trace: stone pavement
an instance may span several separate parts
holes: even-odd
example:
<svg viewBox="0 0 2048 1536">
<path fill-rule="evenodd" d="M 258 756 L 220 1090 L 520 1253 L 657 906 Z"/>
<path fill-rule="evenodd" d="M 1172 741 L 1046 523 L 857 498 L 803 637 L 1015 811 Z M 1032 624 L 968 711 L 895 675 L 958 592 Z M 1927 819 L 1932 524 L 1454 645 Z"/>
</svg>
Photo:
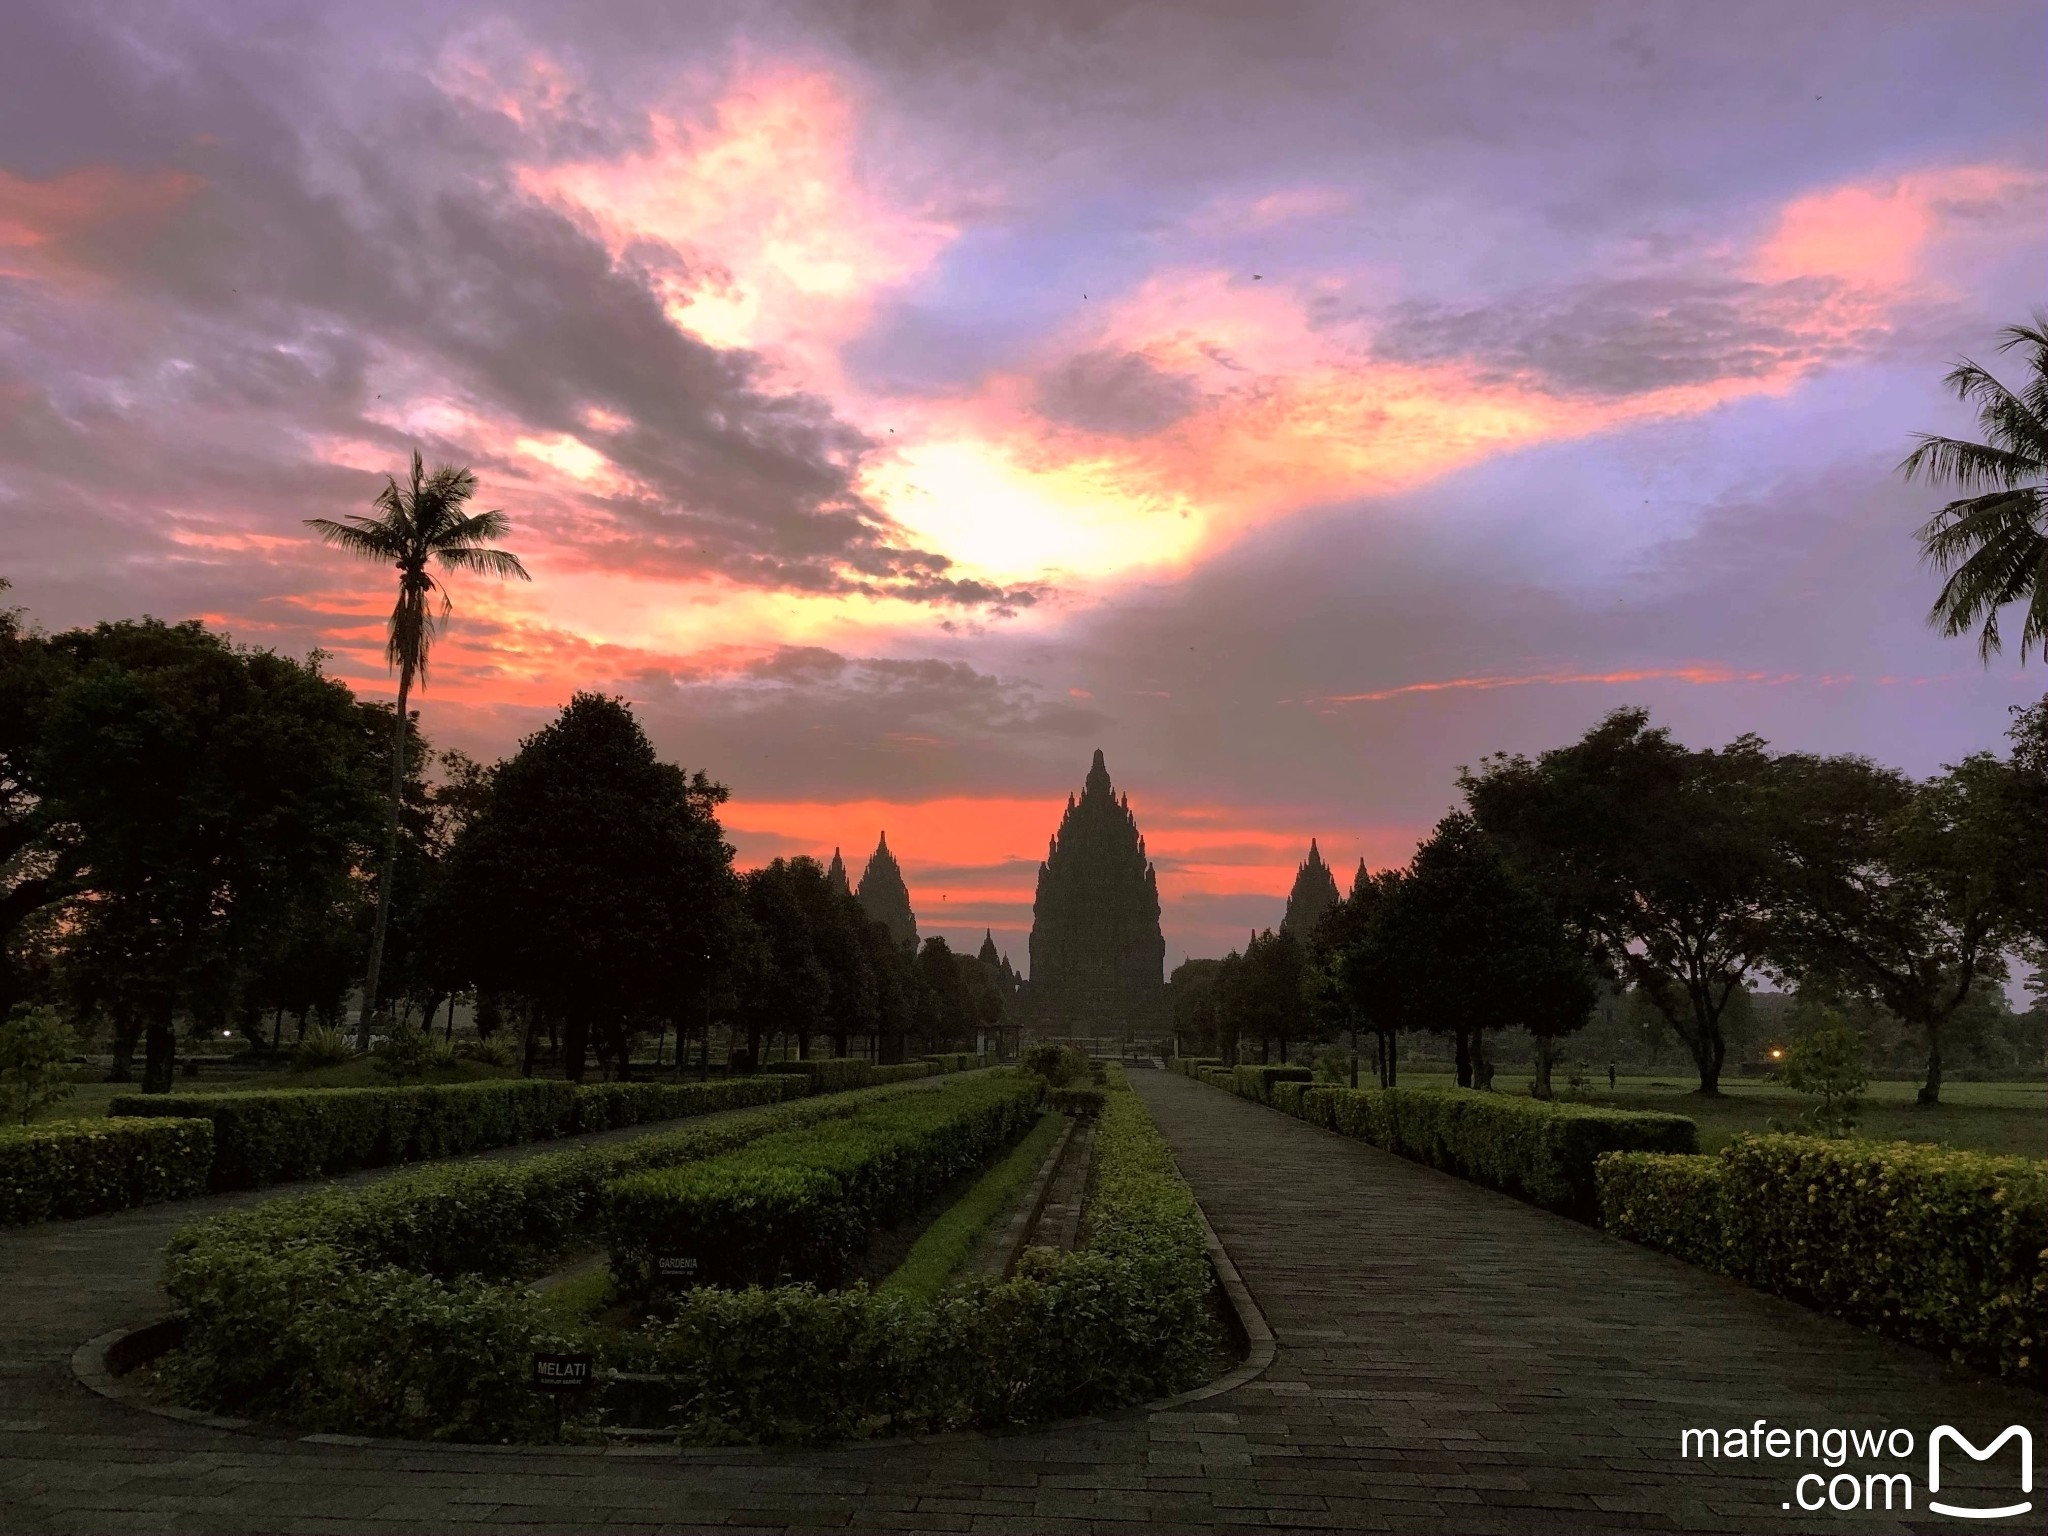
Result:
<svg viewBox="0 0 2048 1536">
<path fill-rule="evenodd" d="M 1167 1073 L 1132 1073 L 1278 1339 L 1277 1359 L 1260 1378 L 1204 1402 L 999 1438 L 970 1436 L 812 1451 L 553 1451 L 330 1443 L 208 1429 L 137 1412 L 89 1394 L 69 1376 L 68 1355 L 83 1339 L 163 1312 L 155 1271 L 164 1238 L 194 1216 L 262 1196 L 229 1197 L 0 1233 L 0 1525 L 9 1530 L 376 1531 L 800 1529 L 1007 1531 L 1316 1529 L 1455 1532 L 1714 1531 L 1956 1529 L 1925 1509 L 1926 1433 L 1949 1422 L 1979 1442 L 2011 1422 L 2043 1431 L 2048 1399 L 1953 1372 L 1938 1360 Z M 1748 1425 L 1760 1417 L 1785 1428 L 1912 1429 L 1917 1455 L 1842 1468 L 1912 1474 L 1913 1515 L 1787 1511 L 1800 1473 L 1838 1471 L 1812 1462 L 1679 1459 L 1682 1427 Z M 2016 1499 L 2010 1447 L 1992 1464 L 1944 1465 L 1942 1498 L 1987 1505 Z"/>
</svg>

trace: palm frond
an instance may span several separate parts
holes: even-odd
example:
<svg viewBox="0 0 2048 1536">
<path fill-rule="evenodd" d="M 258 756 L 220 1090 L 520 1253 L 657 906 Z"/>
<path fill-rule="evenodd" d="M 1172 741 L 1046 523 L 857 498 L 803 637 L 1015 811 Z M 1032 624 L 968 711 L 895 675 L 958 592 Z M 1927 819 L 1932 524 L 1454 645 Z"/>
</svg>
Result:
<svg viewBox="0 0 2048 1536">
<path fill-rule="evenodd" d="M 2047 468 L 2038 456 L 1934 434 L 1918 434 L 1919 445 L 1897 468 L 1909 482 L 1922 474 L 1934 481 L 1950 481 L 1962 486 L 1981 485 L 2012 487 L 2043 474 Z"/>
<path fill-rule="evenodd" d="M 464 571 L 530 581 L 531 577 L 516 555 L 504 550 L 462 547 L 436 549 L 435 557 L 444 569 Z"/>
<path fill-rule="evenodd" d="M 345 521 L 317 518 L 303 519 L 304 523 L 319 535 L 323 543 L 374 559 L 395 559 L 403 553 L 402 543 L 392 537 L 392 530 L 382 521 L 360 517 L 351 517 Z"/>
<path fill-rule="evenodd" d="M 390 475 L 372 501 L 382 516 L 305 520 L 325 542 L 371 558 L 391 560 L 400 571 L 399 593 L 389 623 L 385 656 L 405 681 L 425 681 L 433 644 L 453 608 L 449 592 L 428 570 L 430 561 L 442 568 L 510 578 L 531 579 L 516 555 L 487 545 L 510 532 L 510 520 L 500 511 L 469 514 L 463 508 L 477 490 L 477 478 L 467 466 L 439 465 L 429 474 L 419 449 L 413 449 L 405 481 Z"/>
</svg>

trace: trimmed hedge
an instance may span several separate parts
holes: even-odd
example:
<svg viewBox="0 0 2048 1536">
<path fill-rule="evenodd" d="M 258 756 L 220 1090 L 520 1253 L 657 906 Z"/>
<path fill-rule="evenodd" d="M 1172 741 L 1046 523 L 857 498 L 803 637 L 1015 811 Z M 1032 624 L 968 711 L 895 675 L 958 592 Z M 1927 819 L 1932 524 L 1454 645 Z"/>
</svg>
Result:
<svg viewBox="0 0 2048 1536">
<path fill-rule="evenodd" d="M 698 1283 L 730 1287 L 793 1281 L 835 1285 L 864 1254 L 875 1227 L 908 1217 L 955 1178 L 984 1168 L 1035 1121 L 1044 1087 L 1028 1075 L 1008 1074 L 865 1107 L 847 1119 L 765 1138 L 720 1158 L 622 1179 L 608 1190 L 603 1221 L 615 1283 L 628 1294 L 650 1299 L 667 1289 L 654 1262 L 663 1253 L 696 1257 Z"/>
<path fill-rule="evenodd" d="M 576 1094 L 575 1130 L 580 1133 L 615 1129 L 782 1101 L 812 1092 L 832 1091 L 801 1079 L 764 1075 L 711 1081 L 662 1083 L 636 1082 L 580 1085 Z"/>
<path fill-rule="evenodd" d="M 1698 1127 L 1689 1118 L 1454 1089 L 1346 1088 L 1314 1084 L 1309 1068 L 1239 1067 L 1218 1083 L 1325 1128 L 1575 1217 L 1590 1220 L 1597 1214 L 1596 1163 L 1601 1154 L 1613 1151 L 1696 1152 Z M 1267 1086 L 1261 1075 L 1287 1073 Z M 1215 1083 L 1220 1076 L 1212 1070 L 1204 1078 Z"/>
<path fill-rule="evenodd" d="M 830 1293 L 799 1287 L 678 1293 L 665 1322 L 624 1339 L 610 1354 L 617 1368 L 666 1375 L 681 1413 L 680 1438 L 698 1442 L 802 1441 L 1020 1425 L 1114 1408 L 1183 1390 L 1199 1381 L 1219 1339 L 1208 1304 L 1212 1283 L 1199 1210 L 1143 1105 L 1112 1066 L 1084 1211 L 1086 1243 L 1071 1255 L 1030 1249 L 1010 1280 L 978 1279 L 943 1291 L 929 1303 L 860 1288 Z"/>
<path fill-rule="evenodd" d="M 1272 1104 L 1273 1085 L 1283 1082 L 1311 1082 L 1314 1073 L 1309 1067 L 1285 1065 L 1240 1064 L 1231 1071 L 1230 1086 L 1239 1095 L 1264 1104 Z"/>
<path fill-rule="evenodd" d="M 2048 1386 L 2048 1353 L 2041 1336 L 2048 1310 L 2048 1162 L 1901 1143 L 1827 1140 L 1806 1135 L 1741 1137 L 1713 1158 L 1607 1157 L 1599 1165 L 1601 1221 L 1617 1233 L 1909 1342 L 1942 1350 L 1960 1363 Z"/>
<path fill-rule="evenodd" d="M 801 1080 L 764 1076 L 691 1083 L 576 1084 L 556 1080 L 510 1078 L 441 1085 L 231 1092 L 199 1095 L 120 1095 L 109 1111 L 115 1117 L 165 1114 L 208 1119 L 214 1127 L 214 1163 L 209 1182 L 215 1190 L 241 1189 L 399 1163 L 421 1161 L 550 1138 L 774 1102 L 803 1093 Z"/>
<path fill-rule="evenodd" d="M 924 1060 L 882 1066 L 862 1058 L 812 1058 L 801 1060 L 764 1064 L 763 1072 L 797 1076 L 809 1080 L 811 1092 L 822 1093 L 853 1090 L 926 1077 L 943 1070 L 934 1061 Z"/>
<path fill-rule="evenodd" d="M 675 1294 L 668 1321 L 620 1339 L 566 1328 L 530 1290 L 503 1279 L 534 1273 L 591 1235 L 603 1186 L 622 1174 L 708 1157 L 900 1090 L 848 1099 L 807 1099 L 755 1111 L 720 1124 L 502 1165 L 470 1165 L 404 1174 L 370 1189 L 283 1201 L 188 1228 L 170 1246 L 167 1285 L 190 1319 L 184 1344 L 164 1361 L 164 1380 L 189 1405 L 282 1418 L 306 1429 L 450 1439 L 544 1441 L 559 1437 L 557 1405 L 526 1387 L 534 1350 L 594 1349 L 605 1366 L 670 1375 L 684 1438 L 717 1441 L 810 1439 L 1029 1422 L 1110 1408 L 1184 1389 L 1199 1379 L 1216 1343 L 1200 1214 L 1149 1117 L 1113 1068 L 1084 1214 L 1087 1245 L 1069 1256 L 1033 1249 L 1014 1278 L 950 1288 L 929 1306 L 865 1290 L 698 1288 Z"/>
<path fill-rule="evenodd" d="M 467 1163 L 407 1172 L 366 1188 L 284 1199 L 186 1227 L 166 1249 L 165 1287 L 188 1321 L 184 1342 L 165 1361 L 165 1380 L 187 1405 L 276 1417 L 314 1430 L 464 1439 L 550 1439 L 557 1432 L 555 1409 L 527 1388 L 530 1352 L 572 1346 L 536 1296 L 519 1283 L 574 1250 L 596 1244 L 604 1189 L 623 1176 L 722 1155 L 764 1136 L 851 1114 L 867 1101 L 907 1091 L 889 1086 L 863 1094 L 801 1099 L 747 1111 L 717 1124 L 649 1134 L 616 1145 L 566 1150 L 511 1163 Z"/>
<path fill-rule="evenodd" d="M 1212 1067 L 1219 1068 L 1225 1065 L 1221 1057 L 1189 1057 L 1183 1056 L 1174 1058 L 1170 1064 L 1172 1068 L 1185 1076 L 1199 1080 L 1202 1069 Z"/>
<path fill-rule="evenodd" d="M 919 1060 L 933 1064 L 941 1073 L 954 1073 L 975 1070 L 994 1064 L 992 1060 L 971 1052 L 924 1055 Z"/>
<path fill-rule="evenodd" d="M 57 1121 L 0 1132 L 0 1227 L 85 1216 L 204 1193 L 213 1154 L 213 1128 L 205 1120 L 154 1116 L 147 1119 Z"/>
</svg>

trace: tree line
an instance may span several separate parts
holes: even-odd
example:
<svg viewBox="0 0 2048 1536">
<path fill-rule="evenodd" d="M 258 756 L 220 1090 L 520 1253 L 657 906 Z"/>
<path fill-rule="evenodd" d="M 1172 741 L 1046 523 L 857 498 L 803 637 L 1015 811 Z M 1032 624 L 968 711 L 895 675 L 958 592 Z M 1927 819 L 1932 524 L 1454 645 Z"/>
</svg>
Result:
<svg viewBox="0 0 2048 1536">
<path fill-rule="evenodd" d="M 1461 1085 L 1488 1079 L 1487 1032 L 1519 1028 L 1535 1042 L 1535 1093 L 1548 1097 L 1555 1045 L 1587 1024 L 1604 992 L 1622 988 L 1687 1048 L 1704 1094 L 1716 1094 L 1728 1057 L 1728 1023 L 1758 978 L 1891 1015 L 1919 1037 L 1924 1065 L 1920 1101 L 1939 1102 L 1951 1022 L 2005 978 L 2012 955 L 2041 969 L 2048 944 L 2048 701 L 2014 711 L 2009 754 L 1976 753 L 1923 781 L 1860 757 L 1774 752 L 1752 735 L 1717 749 L 1687 749 L 1639 709 L 1616 710 L 1575 743 L 1534 756 L 1497 755 L 1459 774 L 1465 804 L 1442 819 L 1405 868 L 1365 874 L 1309 935 L 1266 931 L 1223 960 L 1188 961 L 1173 976 L 1175 1021 L 1185 1047 L 1235 1054 L 1249 1046 L 1367 1036 L 1382 1083 L 1395 1081 L 1399 1037 L 1414 1030 L 1447 1037 Z"/>
<path fill-rule="evenodd" d="M 713 1020 L 730 1033 L 740 1062 L 758 1061 L 770 1037 L 840 1055 L 867 1043 L 886 1061 L 920 1050 L 966 1049 L 1007 1007 L 1001 975 L 934 936 L 915 952 L 897 942 L 809 857 L 739 871 L 716 818 L 726 787 L 660 759 L 627 704 L 584 692 L 499 764 L 432 750 L 415 722 L 325 676 L 318 652 L 302 661 L 235 644 L 196 622 L 122 621 L 45 636 L 12 611 L 0 614 L 0 1007 L 45 1002 L 112 1036 L 116 1078 L 127 1080 L 140 1045 L 145 1089 L 170 1087 L 180 1032 L 277 1044 L 285 1018 L 341 1026 L 348 998 L 378 973 L 364 1012 L 432 1020 L 459 995 L 475 998 L 478 1031 L 513 1030 L 530 1072 L 545 1039 L 571 1078 L 598 1064 L 625 1073 L 635 1047 L 654 1035 L 692 1041 L 707 1059 Z"/>
</svg>

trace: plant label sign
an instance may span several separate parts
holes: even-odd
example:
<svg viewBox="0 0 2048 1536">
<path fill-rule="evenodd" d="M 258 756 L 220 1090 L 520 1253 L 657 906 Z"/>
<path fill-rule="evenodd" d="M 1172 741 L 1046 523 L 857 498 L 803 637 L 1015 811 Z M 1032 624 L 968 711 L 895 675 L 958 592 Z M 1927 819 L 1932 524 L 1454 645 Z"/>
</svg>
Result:
<svg viewBox="0 0 2048 1536">
<path fill-rule="evenodd" d="M 700 1268 L 698 1256 L 686 1254 L 664 1253 L 656 1256 L 656 1270 L 661 1279 L 671 1284 L 682 1285 L 695 1284 Z"/>
<path fill-rule="evenodd" d="M 593 1357 L 585 1353 L 536 1353 L 532 1359 L 531 1385 L 536 1390 L 550 1392 L 579 1391 L 591 1385 L 593 1378 Z"/>
</svg>

